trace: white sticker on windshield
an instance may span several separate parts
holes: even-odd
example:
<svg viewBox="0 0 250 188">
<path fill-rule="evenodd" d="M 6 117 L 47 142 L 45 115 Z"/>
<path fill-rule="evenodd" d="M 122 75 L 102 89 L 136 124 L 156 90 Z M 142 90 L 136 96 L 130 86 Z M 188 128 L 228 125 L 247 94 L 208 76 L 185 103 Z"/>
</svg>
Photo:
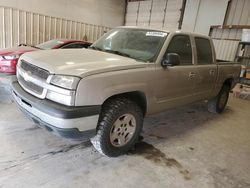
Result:
<svg viewBox="0 0 250 188">
<path fill-rule="evenodd" d="M 151 32 L 147 32 L 146 35 L 147 36 L 153 36 L 160 37 L 164 37 L 168 34 L 167 33 L 161 32 L 149 31 Z"/>
</svg>

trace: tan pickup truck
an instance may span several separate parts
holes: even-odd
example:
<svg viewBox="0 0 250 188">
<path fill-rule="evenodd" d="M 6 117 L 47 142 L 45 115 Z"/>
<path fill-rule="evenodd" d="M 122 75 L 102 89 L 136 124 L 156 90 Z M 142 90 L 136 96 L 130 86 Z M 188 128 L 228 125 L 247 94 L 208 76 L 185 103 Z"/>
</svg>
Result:
<svg viewBox="0 0 250 188">
<path fill-rule="evenodd" d="M 56 50 L 27 53 L 20 57 L 17 69 L 17 79 L 12 84 L 13 97 L 22 111 L 38 125 L 67 138 L 79 139 L 89 137 L 95 148 L 104 155 L 112 157 L 118 156 L 128 151 L 137 141 L 143 126 L 143 118 L 148 115 L 154 114 L 165 110 L 197 101 L 208 100 L 208 111 L 221 114 L 227 103 L 229 92 L 235 84 L 239 77 L 241 66 L 235 63 L 217 62 L 215 56 L 213 44 L 210 38 L 206 36 L 178 31 L 174 32 L 133 27 L 119 27 L 108 32 L 88 49 Z"/>
</svg>

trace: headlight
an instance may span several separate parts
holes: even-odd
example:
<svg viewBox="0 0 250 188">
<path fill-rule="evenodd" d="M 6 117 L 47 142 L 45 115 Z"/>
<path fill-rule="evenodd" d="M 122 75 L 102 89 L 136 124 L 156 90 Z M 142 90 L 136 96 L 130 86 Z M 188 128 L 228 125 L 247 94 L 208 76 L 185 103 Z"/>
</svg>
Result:
<svg viewBox="0 0 250 188">
<path fill-rule="evenodd" d="M 54 75 L 51 80 L 50 83 L 57 86 L 68 89 L 76 89 L 78 84 L 80 80 L 80 78 L 72 76 L 56 75 Z"/>
<path fill-rule="evenodd" d="M 50 84 L 59 87 L 52 87 L 55 89 L 50 88 L 47 92 L 46 98 L 59 103 L 70 106 L 74 105 L 75 95 L 75 91 L 80 80 L 80 77 L 61 75 L 53 75 L 50 81 Z"/>
<path fill-rule="evenodd" d="M 7 60 L 12 60 L 17 59 L 21 56 L 17 54 L 15 55 L 11 55 L 3 56 L 3 58 Z"/>
</svg>

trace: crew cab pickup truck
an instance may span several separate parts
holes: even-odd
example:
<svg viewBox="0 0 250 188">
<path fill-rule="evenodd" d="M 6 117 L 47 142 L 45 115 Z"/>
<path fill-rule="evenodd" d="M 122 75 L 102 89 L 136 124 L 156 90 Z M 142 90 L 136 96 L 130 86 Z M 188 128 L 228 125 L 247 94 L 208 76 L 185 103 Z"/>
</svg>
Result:
<svg viewBox="0 0 250 188">
<path fill-rule="evenodd" d="M 197 34 L 178 31 L 174 32 L 133 27 L 120 27 L 112 30 L 103 36 L 88 49 L 84 49 L 40 51 L 25 54 L 20 57 L 17 67 L 17 79 L 12 82 L 12 90 L 13 96 L 21 110 L 37 124 L 55 133 L 68 138 L 79 139 L 88 137 L 96 149 L 105 156 L 115 157 L 125 153 L 137 142 L 143 126 L 143 120 L 145 116 L 161 112 L 167 109 L 199 101 L 208 100 L 208 111 L 215 113 L 221 113 L 226 106 L 230 90 L 235 86 L 240 74 L 241 67 L 238 63 L 217 62 L 213 44 L 209 37 Z"/>
</svg>

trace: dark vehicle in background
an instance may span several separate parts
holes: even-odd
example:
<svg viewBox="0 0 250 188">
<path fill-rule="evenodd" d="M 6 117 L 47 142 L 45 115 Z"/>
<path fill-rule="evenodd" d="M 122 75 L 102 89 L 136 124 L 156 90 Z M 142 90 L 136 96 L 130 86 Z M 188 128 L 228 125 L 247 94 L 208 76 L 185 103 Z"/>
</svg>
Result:
<svg viewBox="0 0 250 188">
<path fill-rule="evenodd" d="M 50 40 L 46 42 L 34 46 L 23 44 L 21 44 L 17 47 L 13 48 L 9 48 L 1 50 L 0 51 L 0 73 L 15 74 L 16 74 L 16 67 L 19 57 L 23 54 L 27 52 L 35 51 L 40 50 L 59 49 L 80 48 L 88 48 L 92 43 L 84 41 L 78 40 L 58 39 L 53 39 L 55 40 Z"/>
</svg>

